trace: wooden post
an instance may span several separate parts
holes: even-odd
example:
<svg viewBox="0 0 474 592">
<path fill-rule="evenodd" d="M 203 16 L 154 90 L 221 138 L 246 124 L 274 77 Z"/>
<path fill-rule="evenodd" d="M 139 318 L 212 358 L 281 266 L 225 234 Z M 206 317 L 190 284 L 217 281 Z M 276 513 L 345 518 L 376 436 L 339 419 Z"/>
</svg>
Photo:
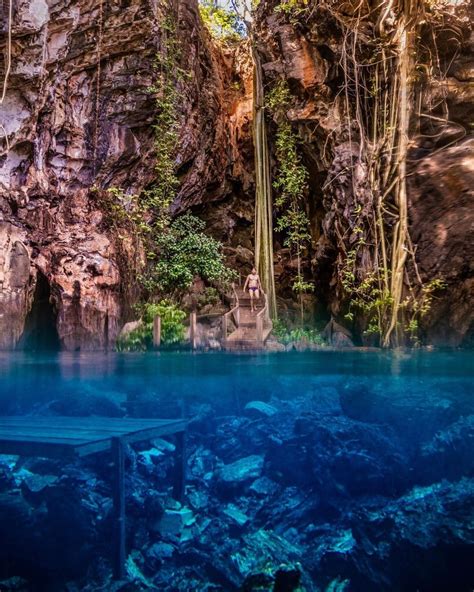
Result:
<svg viewBox="0 0 474 592">
<path fill-rule="evenodd" d="M 224 345 L 227 340 L 228 323 L 227 320 L 227 314 L 224 314 L 222 318 L 222 335 Z"/>
<path fill-rule="evenodd" d="M 257 315 L 256 321 L 257 341 L 261 343 L 263 342 L 263 321 L 262 316 Z"/>
<path fill-rule="evenodd" d="M 115 538 L 114 543 L 114 554 L 113 561 L 114 579 L 121 580 L 125 578 L 125 562 L 126 558 L 125 539 L 125 502 L 124 479 L 125 464 L 124 443 L 122 438 L 118 437 L 112 437 L 111 442 L 111 447 L 113 456 L 114 468 L 113 501 Z"/>
<path fill-rule="evenodd" d="M 155 348 L 159 348 L 161 343 L 161 317 L 158 315 L 156 315 L 153 320 L 153 345 Z"/>
<path fill-rule="evenodd" d="M 192 311 L 190 315 L 190 341 L 192 350 L 196 349 L 196 344 L 197 322 L 197 317 L 196 312 Z"/>
<path fill-rule="evenodd" d="M 186 431 L 184 430 L 181 432 L 177 433 L 176 438 L 175 463 L 176 470 L 173 491 L 173 498 L 178 501 L 182 502 L 184 498 L 185 492 L 186 470 Z"/>
</svg>

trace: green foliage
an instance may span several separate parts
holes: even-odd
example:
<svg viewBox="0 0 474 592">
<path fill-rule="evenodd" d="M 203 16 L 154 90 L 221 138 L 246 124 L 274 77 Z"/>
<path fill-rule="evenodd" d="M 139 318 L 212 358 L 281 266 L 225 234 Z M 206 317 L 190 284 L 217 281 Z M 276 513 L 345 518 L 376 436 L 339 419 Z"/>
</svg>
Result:
<svg viewBox="0 0 474 592">
<path fill-rule="evenodd" d="M 143 324 L 126 335 L 118 338 L 115 345 L 117 351 L 122 352 L 133 352 L 146 351 L 147 349 L 151 349 L 152 343 L 152 328 L 150 329 Z"/>
<path fill-rule="evenodd" d="M 204 307 L 209 305 L 214 306 L 218 305 L 221 301 L 219 293 L 214 287 L 206 287 L 203 293 L 199 294 L 197 298 L 197 304 L 200 309 Z"/>
<path fill-rule="evenodd" d="M 142 323 L 139 327 L 117 341 L 116 346 L 117 350 L 123 352 L 140 351 L 144 351 L 152 349 L 153 339 L 153 320 L 158 314 L 161 318 L 161 343 L 166 346 L 178 344 L 184 341 L 184 334 L 185 328 L 183 322 L 186 317 L 186 313 L 178 308 L 175 304 L 168 300 L 163 300 L 158 303 L 148 303 L 140 306 L 140 310 Z"/>
<path fill-rule="evenodd" d="M 410 317 L 405 327 L 406 332 L 408 333 L 412 344 L 416 346 L 420 344 L 419 332 L 420 322 L 429 312 L 436 297 L 436 293 L 447 288 L 447 283 L 438 277 L 421 286 L 421 294 L 408 296 L 401 306 L 410 311 Z"/>
<path fill-rule="evenodd" d="M 313 283 L 304 281 L 301 276 L 298 276 L 294 283 L 293 282 L 292 288 L 295 293 L 300 294 L 312 292 L 314 291 L 314 285 Z"/>
<path fill-rule="evenodd" d="M 156 237 L 156 242 L 159 254 L 158 260 L 151 272 L 148 288 L 161 293 L 172 293 L 177 294 L 186 290 L 190 287 L 195 276 L 198 276 L 205 281 L 227 285 L 234 277 L 234 272 L 225 266 L 220 243 L 204 233 L 205 223 L 191 214 L 187 213 L 171 223 L 168 228 Z"/>
<path fill-rule="evenodd" d="M 310 244 L 309 220 L 304 208 L 304 197 L 308 190 L 308 172 L 303 164 L 298 149 L 298 139 L 286 117 L 286 112 L 290 102 L 290 92 L 286 81 L 279 81 L 267 95 L 266 105 L 273 113 L 278 126 L 275 143 L 278 166 L 277 172 L 273 185 L 277 192 L 275 204 L 279 211 L 276 228 L 285 235 L 284 244 L 297 254 L 298 266 L 297 277 L 293 285 L 293 290 L 300 295 L 314 290 L 314 284 L 304 281 L 301 269 L 301 258 L 302 250 Z M 301 299 L 301 311 L 303 316 L 303 304 Z"/>
<path fill-rule="evenodd" d="M 165 299 L 157 303 L 152 303 L 144 305 L 143 310 L 143 319 L 145 324 L 153 330 L 153 320 L 156 315 L 161 316 L 161 340 L 164 345 L 170 345 L 179 343 L 184 340 L 184 327 L 183 322 L 186 317 L 186 313 L 175 304 L 169 300 Z"/>
<path fill-rule="evenodd" d="M 348 311 L 345 316 L 345 319 L 351 322 L 354 320 L 356 313 L 362 314 L 367 320 L 367 326 L 365 330 L 365 335 L 382 335 L 382 326 L 386 312 L 389 308 L 391 304 L 391 296 L 383 288 L 379 278 L 386 274 L 388 275 L 388 270 L 383 270 L 367 272 L 362 277 L 356 273 L 357 269 L 357 260 L 358 248 L 364 244 L 364 239 L 361 237 L 355 247 L 346 254 L 346 258 L 340 270 L 340 280 L 345 293 L 350 298 Z"/>
<path fill-rule="evenodd" d="M 265 100 L 266 107 L 273 113 L 275 114 L 286 110 L 290 103 L 291 97 L 290 91 L 287 82 L 283 80 L 279 80 L 270 90 L 266 95 Z"/>
<path fill-rule="evenodd" d="M 221 6 L 214 0 L 200 0 L 199 7 L 202 20 L 213 37 L 222 41 L 238 41 L 245 36 L 245 26 L 238 14 L 233 10 Z"/>
<path fill-rule="evenodd" d="M 111 187 L 106 192 L 101 194 L 101 205 L 107 216 L 108 223 L 118 229 L 119 227 L 131 229 L 137 235 L 143 237 L 150 233 L 150 228 L 146 221 L 146 209 L 142 201 L 138 195 L 134 194 L 125 194 L 122 189 L 115 187 Z"/>
<path fill-rule="evenodd" d="M 204 234 L 205 223 L 188 214 L 172 222 L 169 208 L 174 201 L 179 183 L 175 170 L 175 157 L 179 135 L 180 118 L 179 113 L 180 91 L 188 76 L 186 71 L 181 68 L 181 47 L 176 34 L 175 15 L 169 14 L 161 21 L 161 47 L 154 64 L 155 82 L 147 91 L 155 96 L 156 106 L 156 117 L 154 125 L 156 161 L 154 185 L 139 195 L 125 196 L 122 191 L 114 188 L 110 190 L 109 210 L 118 219 L 133 223 L 135 232 L 143 238 L 149 263 L 146 272 L 139 277 L 149 296 L 177 296 L 190 286 L 196 274 L 206 281 L 226 283 L 231 277 L 231 272 L 224 266 L 220 243 Z"/>
<path fill-rule="evenodd" d="M 286 120 L 278 124 L 278 130 L 276 136 L 276 154 L 279 166 L 278 173 L 274 182 L 274 187 L 279 193 L 276 203 L 277 207 L 281 207 L 288 203 L 299 202 L 307 190 L 308 173 L 301 161 L 301 157 L 298 152 L 297 145 L 297 137 L 293 131 L 290 123 Z"/>
<path fill-rule="evenodd" d="M 283 0 L 276 6 L 275 11 L 280 12 L 293 16 L 297 16 L 301 14 L 307 8 L 308 4 L 308 0 Z"/>
<path fill-rule="evenodd" d="M 302 327 L 290 328 L 283 320 L 275 320 L 273 323 L 273 333 L 277 340 L 285 345 L 292 342 L 305 341 L 309 343 L 313 343 L 319 345 L 326 345 L 325 341 L 321 334 L 316 329 L 308 327 Z"/>
<path fill-rule="evenodd" d="M 173 15 L 168 15 L 161 23 L 162 38 L 160 51 L 155 57 L 154 69 L 155 73 L 155 83 L 148 88 L 148 92 L 154 95 L 156 104 L 156 114 L 154 123 L 156 160 L 155 169 L 155 181 L 152 188 L 143 192 L 142 199 L 149 211 L 153 213 L 153 224 L 156 230 L 160 231 L 169 224 L 169 208 L 175 196 L 179 182 L 175 172 L 175 154 L 178 145 L 180 87 L 189 75 L 180 65 L 181 57 L 181 48 L 176 33 L 176 28 Z"/>
<path fill-rule="evenodd" d="M 306 213 L 291 206 L 289 209 L 280 214 L 277 219 L 277 230 L 284 232 L 286 236 L 284 244 L 290 247 L 302 247 L 304 243 L 310 241 L 311 237 L 308 229 L 309 223 Z"/>
</svg>

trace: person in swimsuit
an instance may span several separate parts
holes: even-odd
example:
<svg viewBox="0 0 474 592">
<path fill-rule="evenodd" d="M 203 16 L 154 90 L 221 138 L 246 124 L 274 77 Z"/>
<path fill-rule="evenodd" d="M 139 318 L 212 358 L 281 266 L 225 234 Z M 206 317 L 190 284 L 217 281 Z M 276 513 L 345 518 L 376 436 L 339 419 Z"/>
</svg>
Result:
<svg viewBox="0 0 474 592">
<path fill-rule="evenodd" d="M 251 272 L 247 277 L 246 281 L 243 288 L 245 293 L 247 286 L 249 294 L 251 305 L 251 312 L 255 312 L 253 311 L 256 310 L 256 306 L 254 306 L 254 301 L 259 299 L 260 295 L 260 291 L 262 290 L 260 279 L 256 269 L 253 267 Z"/>
</svg>

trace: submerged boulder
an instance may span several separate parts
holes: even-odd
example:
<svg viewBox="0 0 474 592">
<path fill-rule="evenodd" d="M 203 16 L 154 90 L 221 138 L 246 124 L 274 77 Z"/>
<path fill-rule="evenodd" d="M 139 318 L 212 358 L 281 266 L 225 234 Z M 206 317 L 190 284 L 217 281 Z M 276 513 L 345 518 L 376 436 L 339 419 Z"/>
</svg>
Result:
<svg viewBox="0 0 474 592">
<path fill-rule="evenodd" d="M 275 407 L 269 404 L 262 401 L 251 401 L 245 405 L 244 410 L 248 416 L 253 417 L 270 417 L 276 414 L 278 411 Z"/>
<path fill-rule="evenodd" d="M 232 485 L 246 482 L 260 477 L 264 464 L 264 460 L 263 456 L 257 455 L 251 455 L 240 459 L 230 464 L 224 465 L 218 472 L 218 477 L 221 482 Z"/>
<path fill-rule="evenodd" d="M 161 517 L 152 529 L 159 532 L 163 538 L 174 541 L 179 540 L 181 541 L 190 538 L 190 528 L 195 524 L 195 518 L 192 511 L 188 508 L 183 507 L 178 509 L 166 509 Z"/>
</svg>

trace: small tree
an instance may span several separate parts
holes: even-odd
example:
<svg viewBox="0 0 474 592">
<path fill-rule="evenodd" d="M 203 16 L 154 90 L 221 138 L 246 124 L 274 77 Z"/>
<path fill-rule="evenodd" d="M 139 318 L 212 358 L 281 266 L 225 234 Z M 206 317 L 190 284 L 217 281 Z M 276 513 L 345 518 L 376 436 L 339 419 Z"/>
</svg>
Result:
<svg viewBox="0 0 474 592">
<path fill-rule="evenodd" d="M 221 244 L 213 238 L 205 234 L 205 222 L 188 213 L 173 221 L 166 230 L 156 237 L 156 244 L 158 252 L 157 262 L 151 270 L 148 280 L 148 290 L 178 297 L 188 290 L 196 276 L 210 283 L 218 284 L 224 287 L 234 279 L 235 273 L 225 265 Z"/>
</svg>

